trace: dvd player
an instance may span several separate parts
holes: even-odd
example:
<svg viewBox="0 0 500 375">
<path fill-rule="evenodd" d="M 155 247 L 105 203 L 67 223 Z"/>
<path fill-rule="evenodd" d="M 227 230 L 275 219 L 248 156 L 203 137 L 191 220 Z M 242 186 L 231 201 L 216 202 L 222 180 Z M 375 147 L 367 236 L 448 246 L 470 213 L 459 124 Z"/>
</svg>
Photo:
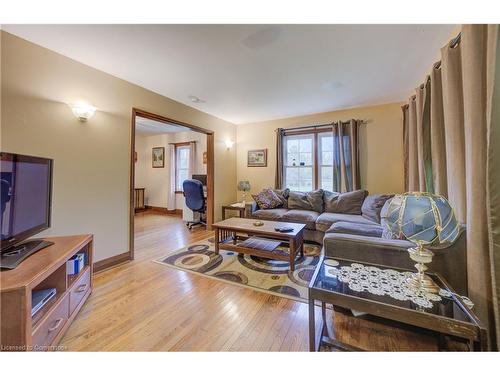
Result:
<svg viewBox="0 0 500 375">
<path fill-rule="evenodd" d="M 54 288 L 48 288 L 50 289 L 37 290 L 33 290 L 32 293 L 32 303 L 31 316 L 35 315 L 38 311 L 52 299 L 56 294 L 56 289 Z"/>
</svg>

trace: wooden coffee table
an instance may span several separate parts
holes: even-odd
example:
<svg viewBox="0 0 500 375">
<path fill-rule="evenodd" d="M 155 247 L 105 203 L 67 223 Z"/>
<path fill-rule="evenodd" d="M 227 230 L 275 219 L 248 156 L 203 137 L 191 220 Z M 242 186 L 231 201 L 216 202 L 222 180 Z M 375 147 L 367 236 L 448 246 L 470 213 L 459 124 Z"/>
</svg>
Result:
<svg viewBox="0 0 500 375">
<path fill-rule="evenodd" d="M 298 253 L 303 254 L 303 231 L 306 225 L 302 224 L 259 220 L 233 217 L 213 224 L 215 231 L 215 253 L 218 254 L 220 249 L 251 255 L 257 256 L 268 259 L 288 261 L 290 264 L 290 271 L 294 271 L 295 267 L 295 258 Z M 245 247 L 242 243 L 251 237 L 275 240 L 280 242 L 280 247 L 272 250 L 267 250 L 264 248 L 255 248 Z M 274 230 L 279 226 L 293 227 L 293 232 L 281 233 Z M 258 227 L 253 224 L 257 221 L 261 221 L 263 225 Z M 283 246 L 288 248 L 290 251 L 284 251 Z"/>
</svg>

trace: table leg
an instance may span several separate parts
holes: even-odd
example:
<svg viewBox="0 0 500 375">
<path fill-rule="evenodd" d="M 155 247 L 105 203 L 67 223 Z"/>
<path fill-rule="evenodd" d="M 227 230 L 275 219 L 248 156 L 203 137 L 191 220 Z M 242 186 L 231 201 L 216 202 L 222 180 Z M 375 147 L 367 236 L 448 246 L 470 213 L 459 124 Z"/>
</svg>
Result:
<svg viewBox="0 0 500 375">
<path fill-rule="evenodd" d="M 323 336 L 329 336 L 328 333 L 327 321 L 326 316 L 326 303 L 322 301 L 321 307 L 322 311 L 322 315 L 323 327 L 321 334 Z"/>
<path fill-rule="evenodd" d="M 316 347 L 315 328 L 316 330 L 315 323 L 315 303 L 314 299 L 309 298 L 309 351 L 313 352 L 316 351 Z"/>
<path fill-rule="evenodd" d="M 290 251 L 289 250 L 290 256 L 290 271 L 292 271 L 292 273 L 295 269 L 295 265 L 296 247 L 296 239 L 294 238 L 292 238 L 289 243 L 289 247 Z"/>
<path fill-rule="evenodd" d="M 304 257 L 304 243 L 303 236 L 302 233 L 298 239 L 299 244 L 298 244 L 300 251 L 301 256 Z"/>
<path fill-rule="evenodd" d="M 219 245 L 220 237 L 219 228 L 215 228 L 215 235 L 214 239 L 215 247 L 215 254 L 219 254 Z"/>
</svg>

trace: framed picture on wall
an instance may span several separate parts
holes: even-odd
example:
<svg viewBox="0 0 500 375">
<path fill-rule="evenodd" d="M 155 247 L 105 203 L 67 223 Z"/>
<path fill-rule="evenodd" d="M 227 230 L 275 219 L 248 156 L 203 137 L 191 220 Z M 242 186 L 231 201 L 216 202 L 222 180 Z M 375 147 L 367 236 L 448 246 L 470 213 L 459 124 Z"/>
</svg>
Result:
<svg viewBox="0 0 500 375">
<path fill-rule="evenodd" d="M 165 164 L 165 147 L 155 147 L 153 148 L 152 149 L 152 167 L 155 168 L 164 168 Z"/>
<path fill-rule="evenodd" d="M 267 167 L 267 149 L 261 149 L 257 150 L 250 150 L 248 151 L 247 162 L 247 166 L 250 167 Z"/>
</svg>

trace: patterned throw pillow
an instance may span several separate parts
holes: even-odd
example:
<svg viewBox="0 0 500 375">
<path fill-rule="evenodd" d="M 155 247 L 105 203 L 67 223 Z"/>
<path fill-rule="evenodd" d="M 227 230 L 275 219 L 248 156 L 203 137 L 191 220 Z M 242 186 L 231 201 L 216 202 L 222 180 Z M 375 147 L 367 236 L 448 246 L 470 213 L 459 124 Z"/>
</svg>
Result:
<svg viewBox="0 0 500 375">
<path fill-rule="evenodd" d="M 256 202 L 260 209 L 271 209 L 275 208 L 280 207 L 283 203 L 279 196 L 271 189 L 266 189 L 261 192 L 257 194 L 252 196 L 255 202 Z"/>
</svg>

